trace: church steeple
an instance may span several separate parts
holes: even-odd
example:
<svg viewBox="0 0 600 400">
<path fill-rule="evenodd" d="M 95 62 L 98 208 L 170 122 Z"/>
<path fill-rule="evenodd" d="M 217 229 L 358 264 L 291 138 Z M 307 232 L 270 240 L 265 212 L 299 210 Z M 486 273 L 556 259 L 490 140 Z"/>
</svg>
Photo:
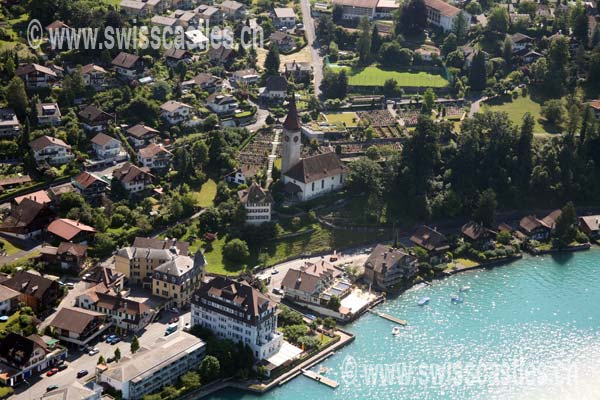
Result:
<svg viewBox="0 0 600 400">
<path fill-rule="evenodd" d="M 284 122 L 283 125 L 284 128 L 290 131 L 300 130 L 300 125 L 295 99 L 295 94 L 292 93 L 292 96 L 289 103 L 289 108 L 288 113 Z"/>
<path fill-rule="evenodd" d="M 300 161 L 301 147 L 301 129 L 294 95 L 293 93 L 289 103 L 289 110 L 283 125 L 282 162 L 282 173 L 286 173 L 292 167 Z"/>
</svg>

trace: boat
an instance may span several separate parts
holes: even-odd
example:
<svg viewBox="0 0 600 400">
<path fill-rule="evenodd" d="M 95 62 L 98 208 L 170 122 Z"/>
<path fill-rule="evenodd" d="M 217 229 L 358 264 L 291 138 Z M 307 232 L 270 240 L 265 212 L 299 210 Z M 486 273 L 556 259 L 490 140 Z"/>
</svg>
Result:
<svg viewBox="0 0 600 400">
<path fill-rule="evenodd" d="M 429 303 L 430 299 L 429 297 L 425 297 L 421 298 L 418 302 L 418 305 L 421 306 L 425 305 Z"/>
<path fill-rule="evenodd" d="M 472 288 L 468 285 L 464 286 L 460 288 L 460 292 L 465 292 L 470 290 Z"/>
<path fill-rule="evenodd" d="M 392 333 L 395 337 L 396 336 L 400 334 L 400 327 L 397 326 L 393 328 Z"/>
<path fill-rule="evenodd" d="M 319 369 L 319 374 L 324 374 L 328 372 L 328 368 L 326 367 L 321 366 Z"/>
<path fill-rule="evenodd" d="M 453 296 L 451 299 L 452 302 L 455 303 L 461 303 L 465 300 L 462 297 L 458 296 Z"/>
</svg>

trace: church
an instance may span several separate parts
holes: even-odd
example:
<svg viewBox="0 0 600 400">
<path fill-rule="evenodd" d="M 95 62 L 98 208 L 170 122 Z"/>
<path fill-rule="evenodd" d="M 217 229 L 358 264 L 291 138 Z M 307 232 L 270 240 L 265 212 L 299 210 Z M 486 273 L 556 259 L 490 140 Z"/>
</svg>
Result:
<svg viewBox="0 0 600 400">
<path fill-rule="evenodd" d="M 332 152 L 301 158 L 302 145 L 301 136 L 301 127 L 294 97 L 290 101 L 288 114 L 283 124 L 282 141 L 282 177 L 284 185 L 284 191 L 293 198 L 300 201 L 306 201 L 340 189 L 344 186 L 346 170 L 338 155 Z"/>
</svg>

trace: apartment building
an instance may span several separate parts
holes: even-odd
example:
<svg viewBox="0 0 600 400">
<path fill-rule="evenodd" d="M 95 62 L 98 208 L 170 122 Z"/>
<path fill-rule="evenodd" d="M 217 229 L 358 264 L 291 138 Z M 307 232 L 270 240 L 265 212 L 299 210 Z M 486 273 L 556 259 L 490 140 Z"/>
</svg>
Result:
<svg viewBox="0 0 600 400">
<path fill-rule="evenodd" d="M 176 255 L 170 260 L 162 264 L 155 268 L 152 274 L 152 293 L 157 296 L 168 299 L 167 306 L 181 307 L 190 303 L 191 298 L 193 293 L 199 288 L 206 261 L 202 254 L 199 250 L 194 258 L 184 255 Z M 175 251 L 178 248 L 174 247 Z"/>
<path fill-rule="evenodd" d="M 271 221 L 271 215 L 273 199 L 269 191 L 265 190 L 254 181 L 250 187 L 239 191 L 238 194 L 240 201 L 244 206 L 247 214 L 246 219 L 246 223 L 251 224 L 259 224 Z"/>
<path fill-rule="evenodd" d="M 418 261 L 415 257 L 400 249 L 397 249 L 386 245 L 378 244 L 373 250 L 369 257 L 366 261 L 364 267 L 364 280 L 378 289 L 383 290 L 390 289 L 408 279 L 410 279 L 416 275 L 418 271 Z"/>
</svg>

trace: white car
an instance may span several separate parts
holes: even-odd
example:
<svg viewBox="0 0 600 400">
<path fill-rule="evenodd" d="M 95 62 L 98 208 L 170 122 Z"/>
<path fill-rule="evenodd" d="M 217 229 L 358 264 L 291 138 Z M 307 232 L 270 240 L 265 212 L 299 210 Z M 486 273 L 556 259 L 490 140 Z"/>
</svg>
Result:
<svg viewBox="0 0 600 400">
<path fill-rule="evenodd" d="M 91 356 L 93 356 L 99 353 L 99 349 L 97 348 L 91 348 L 93 349 L 89 350 L 88 354 Z"/>
<path fill-rule="evenodd" d="M 190 324 L 189 322 L 185 324 L 183 330 L 187 332 L 188 331 L 191 329 L 191 322 Z"/>
</svg>

